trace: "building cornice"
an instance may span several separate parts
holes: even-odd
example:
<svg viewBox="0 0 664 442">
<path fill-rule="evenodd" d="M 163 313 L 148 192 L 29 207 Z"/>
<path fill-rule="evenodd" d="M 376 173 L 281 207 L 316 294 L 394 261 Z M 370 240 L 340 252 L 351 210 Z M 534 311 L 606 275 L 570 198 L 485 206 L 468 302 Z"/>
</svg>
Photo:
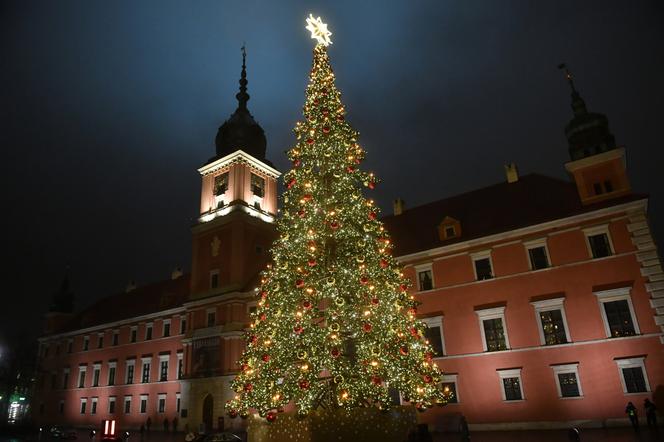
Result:
<svg viewBox="0 0 664 442">
<path fill-rule="evenodd" d="M 583 168 L 600 163 L 615 159 L 625 158 L 625 147 L 621 147 L 616 149 L 612 149 L 608 151 L 577 160 L 565 163 L 565 167 L 568 172 L 573 172 L 579 169 Z"/>
<path fill-rule="evenodd" d="M 282 174 L 279 171 L 268 165 L 260 161 L 252 156 L 241 150 L 238 150 L 233 153 L 205 165 L 197 170 L 203 176 L 213 173 L 221 169 L 234 163 L 244 163 L 260 172 L 264 173 L 276 179 Z"/>
</svg>

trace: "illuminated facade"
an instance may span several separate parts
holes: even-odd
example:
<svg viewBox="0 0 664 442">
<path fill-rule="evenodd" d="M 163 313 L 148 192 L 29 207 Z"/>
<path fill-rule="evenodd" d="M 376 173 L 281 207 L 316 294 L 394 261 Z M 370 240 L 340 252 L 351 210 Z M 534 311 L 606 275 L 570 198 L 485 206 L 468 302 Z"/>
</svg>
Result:
<svg viewBox="0 0 664 442">
<path fill-rule="evenodd" d="M 395 214 L 383 218 L 420 302 L 419 314 L 429 326 L 427 337 L 437 350 L 437 362 L 445 372 L 444 385 L 455 393 L 454 404 L 419 415 L 436 428 L 444 426 L 446 415 L 462 412 L 472 425 L 483 428 L 566 426 L 571 422 L 597 424 L 623 419 L 627 400 L 639 403 L 664 384 L 664 276 L 647 221 L 647 196 L 631 192 L 624 163 L 625 149 L 616 146 L 604 116 L 587 112 L 579 94 L 573 89 L 574 118 L 567 127 L 571 161 L 565 165 L 573 180 L 569 182 L 532 174 L 520 178 L 514 166 L 506 167 L 507 182 L 406 210 L 400 200 L 395 203 Z M 202 179 L 200 215 L 192 230 L 192 263 L 189 275 L 176 270 L 170 279 L 105 298 L 81 313 L 72 314 L 67 295 L 60 292 L 54 309 L 46 318 L 46 334 L 40 339 L 38 383 L 33 413 L 39 424 L 100 425 L 103 419 L 116 419 L 120 428 L 138 428 L 150 418 L 153 429 L 162 429 L 165 418 L 171 426 L 176 416 L 179 430 L 218 427 L 243 345 L 243 332 L 255 303 L 253 294 L 275 234 L 273 220 L 277 213 L 277 180 L 280 174 L 265 157 L 266 137 L 247 109 L 246 74 L 243 66 L 237 110 L 218 130 L 215 156 L 199 169 Z M 225 427 L 243 423 L 226 419 Z"/>
</svg>

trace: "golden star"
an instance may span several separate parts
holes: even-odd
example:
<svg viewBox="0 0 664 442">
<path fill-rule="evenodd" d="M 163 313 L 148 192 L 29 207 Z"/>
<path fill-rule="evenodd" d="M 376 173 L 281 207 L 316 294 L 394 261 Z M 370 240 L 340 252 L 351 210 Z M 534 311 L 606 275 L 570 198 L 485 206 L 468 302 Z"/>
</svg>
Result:
<svg viewBox="0 0 664 442">
<path fill-rule="evenodd" d="M 325 46 L 332 44 L 330 37 L 333 34 L 327 29 L 327 24 L 323 23 L 320 17 L 314 18 L 311 13 L 306 20 L 307 26 L 305 28 L 311 32 L 311 38 L 317 40 L 321 44 Z"/>
</svg>

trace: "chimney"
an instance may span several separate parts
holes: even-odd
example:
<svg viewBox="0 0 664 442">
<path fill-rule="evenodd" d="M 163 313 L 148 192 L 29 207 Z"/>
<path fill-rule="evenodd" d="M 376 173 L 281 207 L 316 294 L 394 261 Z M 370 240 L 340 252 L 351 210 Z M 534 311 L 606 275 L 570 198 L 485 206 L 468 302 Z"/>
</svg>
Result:
<svg viewBox="0 0 664 442">
<path fill-rule="evenodd" d="M 515 163 L 505 164 L 504 167 L 506 178 L 508 183 L 514 183 L 518 181 L 519 177 L 517 167 Z"/>
<path fill-rule="evenodd" d="M 393 201 L 393 208 L 394 214 L 395 216 L 400 215 L 402 214 L 405 208 L 405 201 L 400 198 L 398 198 Z"/>
<path fill-rule="evenodd" d="M 175 280 L 183 276 L 183 272 L 181 267 L 178 267 L 174 269 L 171 274 L 171 279 L 174 280 Z"/>
<path fill-rule="evenodd" d="M 128 293 L 136 289 L 136 284 L 134 280 L 130 280 L 127 285 L 125 291 L 127 293 Z"/>
</svg>

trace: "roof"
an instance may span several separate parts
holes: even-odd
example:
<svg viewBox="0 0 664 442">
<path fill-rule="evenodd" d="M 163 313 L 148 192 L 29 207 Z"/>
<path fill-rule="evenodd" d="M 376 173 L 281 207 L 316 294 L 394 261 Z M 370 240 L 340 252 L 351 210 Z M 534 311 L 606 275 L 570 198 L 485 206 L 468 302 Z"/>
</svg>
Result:
<svg viewBox="0 0 664 442">
<path fill-rule="evenodd" d="M 190 291 L 190 275 L 186 274 L 176 279 L 170 279 L 149 284 L 130 291 L 109 296 L 101 299 L 77 314 L 58 332 L 62 332 L 91 327 L 97 325 L 138 317 L 182 306 L 187 299 Z"/>
<path fill-rule="evenodd" d="M 430 249 L 542 223 L 611 206 L 648 197 L 644 194 L 632 194 L 591 205 L 582 206 L 574 183 L 538 174 L 531 174 L 520 177 L 517 182 L 511 183 L 504 182 L 436 201 L 406 210 L 400 215 L 384 216 L 383 221 L 395 244 L 395 256 L 402 256 Z M 462 235 L 458 237 L 442 241 L 438 233 L 438 227 L 443 219 L 448 216 L 460 221 Z"/>
</svg>

